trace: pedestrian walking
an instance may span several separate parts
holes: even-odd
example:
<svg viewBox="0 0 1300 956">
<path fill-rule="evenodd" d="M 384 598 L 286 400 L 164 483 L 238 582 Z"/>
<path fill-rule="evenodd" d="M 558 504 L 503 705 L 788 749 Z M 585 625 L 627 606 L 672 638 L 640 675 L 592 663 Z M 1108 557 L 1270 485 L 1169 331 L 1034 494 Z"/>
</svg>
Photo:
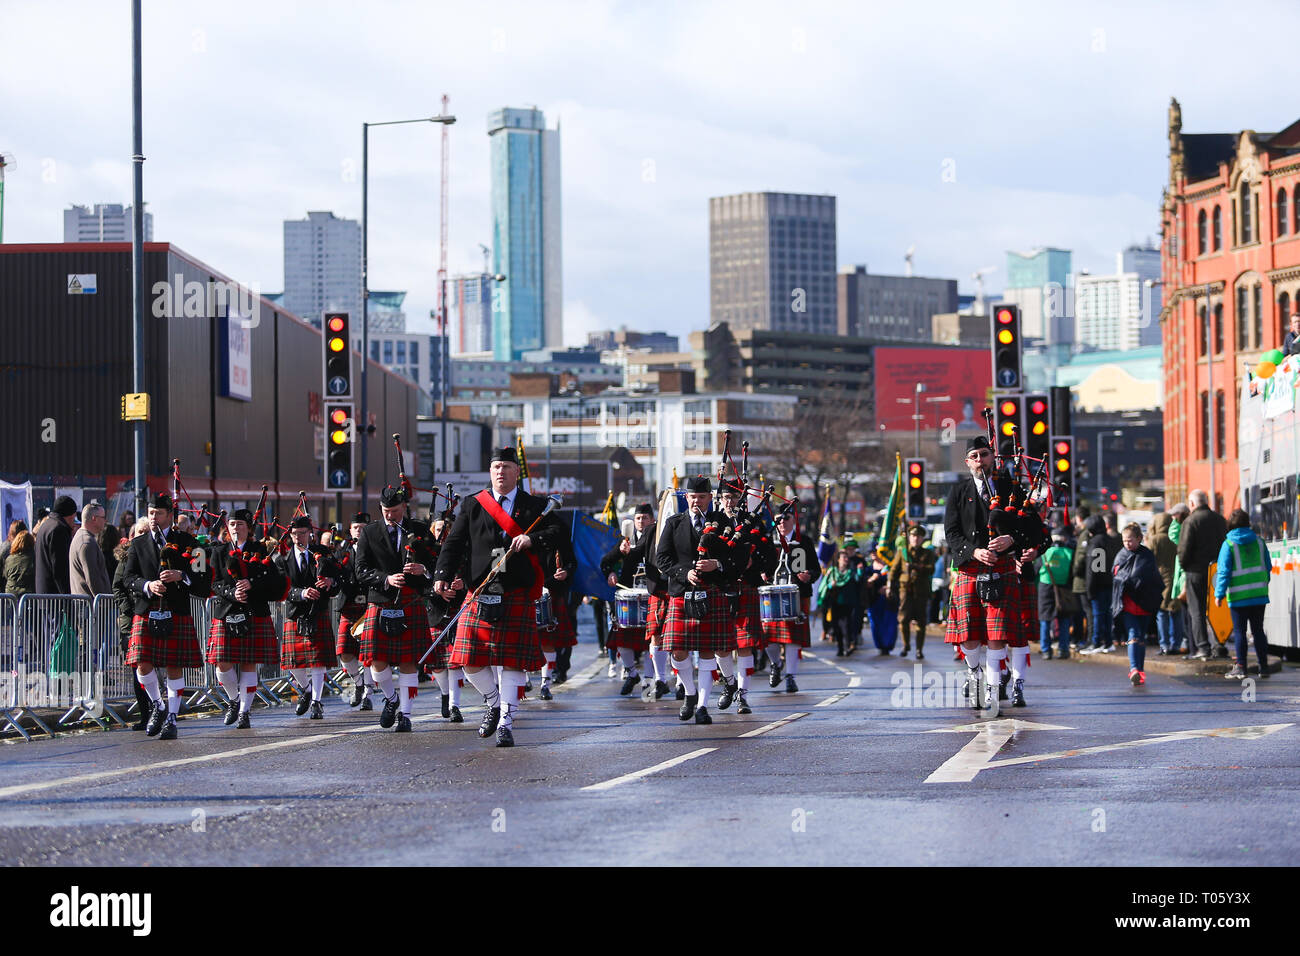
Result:
<svg viewBox="0 0 1300 956">
<path fill-rule="evenodd" d="M 916 631 L 916 660 L 924 660 L 923 649 L 929 617 L 932 587 L 936 557 L 934 551 L 924 546 L 927 531 L 923 525 L 914 525 L 908 529 L 906 548 L 899 548 L 890 565 L 885 591 L 886 600 L 895 599 L 898 604 L 897 626 L 902 638 L 900 657 L 906 658 L 910 652 L 912 626 Z"/>
<path fill-rule="evenodd" d="M 1248 627 L 1253 636 L 1261 679 L 1269 676 L 1267 640 L 1264 630 L 1264 613 L 1269 600 L 1269 585 L 1272 568 L 1272 560 L 1267 544 L 1256 535 L 1244 510 L 1236 509 L 1229 516 L 1225 541 L 1220 548 L 1214 585 L 1216 605 L 1221 605 L 1226 597 L 1233 623 L 1235 664 L 1226 676 L 1230 679 L 1240 679 L 1246 676 Z"/>
<path fill-rule="evenodd" d="M 1145 684 L 1144 668 L 1146 643 L 1151 617 L 1159 608 L 1164 590 L 1164 583 L 1159 573 L 1154 554 L 1142 544 L 1142 530 L 1135 522 L 1125 526 L 1122 538 L 1122 549 L 1117 555 L 1112 570 L 1112 601 L 1109 612 L 1121 635 L 1126 635 L 1130 666 L 1129 679 L 1134 686 Z"/>
<path fill-rule="evenodd" d="M 1183 625 L 1182 604 L 1174 593 L 1174 577 L 1177 558 L 1177 545 L 1169 530 L 1178 522 L 1170 510 L 1154 516 L 1147 537 L 1146 544 L 1153 554 L 1164 585 L 1161 604 L 1156 616 L 1157 632 L 1159 637 L 1160 655 L 1176 654 L 1181 646 L 1183 637 Z"/>
<path fill-rule="evenodd" d="M 1113 603 L 1112 569 L 1116 558 L 1123 547 L 1121 537 L 1116 531 L 1117 519 L 1112 511 L 1103 515 L 1095 515 L 1089 519 L 1087 527 L 1089 534 L 1085 559 L 1087 594 L 1092 613 L 1093 630 L 1090 647 L 1082 653 L 1108 653 L 1114 651 L 1113 630 L 1114 619 L 1110 609 Z"/>
<path fill-rule="evenodd" d="M 834 563 L 821 578 L 818 587 L 818 605 L 823 611 L 832 631 L 837 647 L 837 656 L 844 656 L 848 647 L 848 617 L 857 606 L 855 596 L 859 583 L 857 579 L 858 571 L 852 566 L 850 555 L 841 549 L 836 555 Z"/>
<path fill-rule="evenodd" d="M 1188 497 L 1190 513 L 1181 528 L 1177 545 L 1177 554 L 1184 573 L 1188 616 L 1189 644 L 1192 652 L 1188 659 L 1205 660 L 1211 656 L 1211 644 L 1207 616 L 1208 566 L 1219 554 L 1227 533 L 1226 521 L 1219 513 L 1211 509 L 1208 495 L 1204 490 L 1196 489 Z"/>
</svg>

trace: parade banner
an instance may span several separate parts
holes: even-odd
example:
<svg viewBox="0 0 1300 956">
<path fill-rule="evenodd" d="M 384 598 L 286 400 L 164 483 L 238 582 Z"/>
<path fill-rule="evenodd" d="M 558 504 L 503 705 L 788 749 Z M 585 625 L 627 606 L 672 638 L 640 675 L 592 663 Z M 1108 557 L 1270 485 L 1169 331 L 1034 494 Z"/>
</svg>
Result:
<svg viewBox="0 0 1300 956">
<path fill-rule="evenodd" d="M 611 587 L 600 569 L 600 563 L 605 554 L 618 545 L 622 537 L 617 530 L 588 515 L 574 512 L 571 538 L 577 565 L 573 587 L 576 592 L 613 602 L 615 589 Z"/>
<path fill-rule="evenodd" d="M 14 520 L 22 520 L 30 529 L 32 526 L 33 509 L 32 504 L 32 487 L 30 481 L 20 484 L 16 484 L 0 481 L 0 515 L 4 516 L 0 523 L 1 533 L 6 533 Z"/>
<path fill-rule="evenodd" d="M 1272 419 L 1291 411 L 1295 406 L 1295 390 L 1300 381 L 1300 357 L 1292 355 L 1287 357 L 1268 378 L 1259 380 L 1264 403 L 1263 412 L 1265 419 Z"/>
</svg>

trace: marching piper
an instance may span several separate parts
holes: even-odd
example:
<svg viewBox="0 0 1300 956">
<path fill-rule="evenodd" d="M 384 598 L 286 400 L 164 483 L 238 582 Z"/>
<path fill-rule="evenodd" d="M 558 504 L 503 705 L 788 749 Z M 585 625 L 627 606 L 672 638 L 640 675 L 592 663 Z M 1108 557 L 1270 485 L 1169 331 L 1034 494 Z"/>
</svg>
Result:
<svg viewBox="0 0 1300 956">
<path fill-rule="evenodd" d="M 463 716 L 459 707 L 465 676 L 463 670 L 449 667 L 448 663 L 454 642 L 454 630 L 438 643 L 425 661 L 425 668 L 438 685 L 441 697 L 441 715 L 452 723 L 463 723 Z M 431 640 L 437 641 L 439 636 L 458 611 L 465 595 L 465 583 L 458 577 L 452 581 L 453 598 L 446 600 L 435 591 L 429 593 L 430 627 Z M 442 543 L 450 529 L 451 519 L 444 517 L 433 522 L 433 533 L 435 541 Z"/>
<path fill-rule="evenodd" d="M 553 549 L 540 558 L 545 574 L 545 586 L 550 596 L 551 612 L 556 623 L 552 629 L 539 629 L 539 638 L 544 660 L 539 696 L 543 700 L 552 700 L 551 683 L 556 669 L 557 649 L 576 646 L 577 642 L 576 619 L 568 601 L 572 577 L 577 567 L 577 561 L 567 535 L 562 535 Z"/>
<path fill-rule="evenodd" d="M 777 524 L 778 545 L 787 553 L 787 561 L 792 580 L 798 586 L 802 614 L 797 620 L 769 621 L 763 623 L 767 654 L 772 666 L 768 685 L 775 689 L 779 684 L 784 669 L 787 693 L 798 692 L 796 677 L 803 649 L 810 646 L 810 621 L 812 588 L 822 574 L 814 542 L 799 531 L 797 519 L 797 499 L 778 515 Z M 781 655 L 781 645 L 785 647 L 784 662 Z"/>
<path fill-rule="evenodd" d="M 212 616 L 207 647 L 207 661 L 215 666 L 219 680 L 228 697 L 224 724 L 249 729 L 251 704 L 258 685 L 258 664 L 274 664 L 278 658 L 278 640 L 271 617 L 269 602 L 279 600 L 284 592 L 284 578 L 265 550 L 264 544 L 249 537 L 254 515 L 247 509 L 239 509 L 233 512 L 226 524 L 230 540 L 218 543 L 212 550 Z"/>
<path fill-rule="evenodd" d="M 353 516 L 349 529 L 349 537 L 337 549 L 337 563 L 339 567 L 339 579 L 337 589 L 332 601 L 333 609 L 339 612 L 339 622 L 336 637 L 335 652 L 340 663 L 353 680 L 353 691 L 349 704 L 365 712 L 373 709 L 371 696 L 377 689 L 366 667 L 359 660 L 360 644 L 353 632 L 366 613 L 366 587 L 357 580 L 355 575 L 357 542 L 363 529 L 372 520 L 369 512 L 358 512 Z"/>
<path fill-rule="evenodd" d="M 723 586 L 732 569 L 729 552 L 719 534 L 731 526 L 725 514 L 711 509 L 712 483 L 706 475 L 691 478 L 686 495 L 689 510 L 669 517 L 660 533 L 655 560 L 668 585 L 668 612 L 662 636 L 662 647 L 671 653 L 686 697 L 678 717 L 682 722 L 694 718 L 698 726 L 713 723 L 707 709 L 717 657 L 730 654 L 737 646 L 731 612 Z M 699 684 L 691 676 L 690 655 L 693 650 L 699 653 Z"/>
<path fill-rule="evenodd" d="M 431 585 L 431 568 L 425 564 L 430 533 L 428 525 L 408 515 L 408 495 L 403 487 L 386 486 L 380 496 L 382 518 L 365 526 L 358 539 L 355 553 L 356 579 L 368 588 L 366 609 L 359 632 L 360 662 L 370 668 L 372 677 L 385 698 L 379 721 L 381 728 L 395 727 L 395 732 L 411 732 L 410 714 L 418 689 L 417 663 L 429 636 L 429 622 L 423 595 Z M 400 694 L 394 690 L 391 668 L 394 663 L 398 666 Z"/>
<path fill-rule="evenodd" d="M 161 493 L 154 496 L 148 510 L 149 532 L 133 539 L 126 556 L 125 585 L 136 598 L 126 664 L 136 668 L 138 680 L 153 705 L 145 733 L 168 741 L 177 737 L 176 722 L 185 685 L 182 668 L 202 666 L 199 640 L 193 624 L 190 597 L 207 597 L 211 588 L 203 553 L 194 537 L 171 528 L 174 506 L 171 496 Z M 162 703 L 156 670 L 160 666 L 166 673 L 167 703 Z"/>
<path fill-rule="evenodd" d="M 744 533 L 736 542 L 745 555 L 744 565 L 736 567 L 727 587 L 732 604 L 736 643 L 736 657 L 734 665 L 730 654 L 719 656 L 716 661 L 723 674 L 723 688 L 718 704 L 720 710 L 726 710 L 735 698 L 738 702 L 738 714 L 752 714 L 747 696 L 754 667 L 754 655 L 763 653 L 765 639 L 760 607 L 758 587 L 769 582 L 778 562 L 777 551 L 755 516 L 743 509 L 745 489 L 740 479 L 722 482 L 723 509 L 734 527 L 742 529 Z"/>
<path fill-rule="evenodd" d="M 323 556 L 311 547 L 312 525 L 309 517 L 301 515 L 290 523 L 291 548 L 275 557 L 275 562 L 287 582 L 283 636 L 281 648 L 281 666 L 292 674 L 302 690 L 296 712 L 300 716 L 310 711 L 310 720 L 323 719 L 323 693 L 326 668 L 336 666 L 335 639 L 329 628 L 328 604 L 336 589 L 335 570 L 325 568 Z"/>
<path fill-rule="evenodd" d="M 538 669 L 545 663 L 538 634 L 535 603 L 544 584 L 540 557 L 557 548 L 566 531 L 557 519 L 546 513 L 546 499 L 528 494 L 518 486 L 520 468 L 513 447 L 494 451 L 490 465 L 491 487 L 464 501 L 436 562 L 435 591 L 446 600 L 453 596 L 452 581 L 459 576 L 473 592 L 457 625 L 449 667 L 464 669 L 467 678 L 485 698 L 485 714 L 477 733 L 485 739 L 496 732 L 497 747 L 513 747 L 513 718 L 523 691 L 525 671 Z M 488 582 L 489 571 L 504 557 L 503 568 Z"/>
<path fill-rule="evenodd" d="M 663 578 L 654 562 L 652 547 L 655 527 L 653 509 L 649 503 L 637 505 L 632 521 L 632 534 L 603 556 L 600 567 L 611 587 L 627 589 L 643 584 L 650 596 L 648 607 L 655 603 L 655 592 L 664 589 Z M 654 682 L 653 691 L 646 691 L 657 701 L 668 694 L 666 653 L 651 645 L 649 633 L 649 613 L 646 627 L 623 627 L 614 622 L 610 628 L 606 644 L 617 649 L 628 674 L 619 692 L 622 697 L 631 694 L 640 678 L 636 662 L 637 655 L 649 654 L 652 659 Z M 638 583 L 638 571 L 644 575 Z"/>
</svg>

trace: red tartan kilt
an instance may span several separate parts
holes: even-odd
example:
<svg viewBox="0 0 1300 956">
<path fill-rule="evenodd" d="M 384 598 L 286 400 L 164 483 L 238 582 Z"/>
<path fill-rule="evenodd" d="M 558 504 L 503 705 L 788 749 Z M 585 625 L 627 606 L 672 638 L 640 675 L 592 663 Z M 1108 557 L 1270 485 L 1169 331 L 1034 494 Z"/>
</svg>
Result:
<svg viewBox="0 0 1300 956">
<path fill-rule="evenodd" d="M 739 588 L 738 611 L 733 617 L 737 645 L 737 649 L 742 650 L 761 648 L 766 640 L 761 618 L 759 594 L 756 588 L 743 584 Z"/>
<path fill-rule="evenodd" d="M 644 630 L 648 643 L 660 647 L 661 638 L 667 614 L 667 607 L 668 599 L 664 594 L 650 593 L 647 612 L 647 622 Z"/>
<path fill-rule="evenodd" d="M 958 644 L 973 640 L 985 644 L 990 640 L 1011 642 L 1022 631 L 1020 611 L 1022 599 L 1018 590 L 1019 575 L 1008 582 L 1006 594 L 998 604 L 986 604 L 978 597 L 976 575 L 987 572 L 1014 574 L 1014 561 L 1004 555 L 993 568 L 972 560 L 958 569 L 950 600 L 945 643 Z"/>
<path fill-rule="evenodd" d="M 278 641 L 271 618 L 267 616 L 253 616 L 252 621 L 252 632 L 250 637 L 242 639 L 229 638 L 226 634 L 224 619 L 215 619 L 211 622 L 206 650 L 207 663 L 229 662 L 241 665 L 274 664 L 278 658 Z"/>
<path fill-rule="evenodd" d="M 337 635 L 335 649 L 336 654 L 340 656 L 345 655 L 356 657 L 360 655 L 360 643 L 358 638 L 352 636 L 352 629 L 364 615 L 366 604 L 346 604 L 340 612 L 340 620 Z"/>
<path fill-rule="evenodd" d="M 174 613 L 172 619 L 172 634 L 165 638 L 155 638 L 150 634 L 147 616 L 133 615 L 126 664 L 134 666 L 143 662 L 158 667 L 201 667 L 203 663 L 198 636 L 191 616 L 179 616 Z"/>
<path fill-rule="evenodd" d="M 330 621 L 328 612 L 320 612 L 316 618 L 316 630 L 314 636 L 308 638 L 299 636 L 297 621 L 286 619 L 284 623 L 280 662 L 282 668 L 297 668 L 319 666 L 332 667 L 338 663 L 334 648 L 334 636 L 330 631 Z"/>
<path fill-rule="evenodd" d="M 409 588 L 401 588 L 397 605 L 406 612 L 405 626 L 400 634 L 391 636 L 383 632 L 380 625 L 381 607 L 393 608 L 393 605 L 368 604 L 358 636 L 360 650 L 359 659 L 362 664 L 368 666 L 379 660 L 388 663 L 416 663 L 428 648 L 429 632 L 427 608 L 421 595 Z"/>
<path fill-rule="evenodd" d="M 669 597 L 668 610 L 659 645 L 661 649 L 669 651 L 697 651 L 703 656 L 726 654 L 736 650 L 736 637 L 733 619 L 727 599 L 720 590 L 710 590 L 705 619 L 700 621 L 687 619 L 684 612 L 684 600 L 680 597 Z"/>
<path fill-rule="evenodd" d="M 810 597 L 801 597 L 801 606 L 803 613 L 803 619 L 795 621 L 776 621 L 762 622 L 762 631 L 767 642 L 795 645 L 802 647 L 810 647 Z"/>
<path fill-rule="evenodd" d="M 578 643 L 575 616 L 568 606 L 567 595 L 558 598 L 552 594 L 552 612 L 556 621 L 556 627 L 549 631 L 541 630 L 537 633 L 541 642 L 555 648 L 574 646 Z"/>
<path fill-rule="evenodd" d="M 465 611 L 457 625 L 455 642 L 448 664 L 454 668 L 498 666 L 508 669 L 529 671 L 540 670 L 545 664 L 537 629 L 535 602 L 524 589 L 518 589 L 504 594 L 502 619 L 496 623 L 488 623 L 479 616 L 479 600 L 473 601 Z"/>
<path fill-rule="evenodd" d="M 646 627 L 630 628 L 623 628 L 611 623 L 606 642 L 606 648 L 627 648 L 637 652 L 642 652 L 648 650 L 649 644 Z"/>
<path fill-rule="evenodd" d="M 459 621 L 457 626 L 437 645 L 425 660 L 424 668 L 427 672 L 446 670 L 455 641 L 456 631 L 459 626 Z M 437 640 L 441 629 L 437 627 L 429 627 L 429 638 L 430 644 Z"/>
</svg>

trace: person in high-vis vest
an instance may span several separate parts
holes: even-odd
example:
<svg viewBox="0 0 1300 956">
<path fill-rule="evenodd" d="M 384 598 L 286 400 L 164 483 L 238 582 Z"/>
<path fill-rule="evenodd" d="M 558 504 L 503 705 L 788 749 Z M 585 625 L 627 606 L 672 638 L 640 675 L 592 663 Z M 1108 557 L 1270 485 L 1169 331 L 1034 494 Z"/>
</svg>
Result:
<svg viewBox="0 0 1300 956">
<path fill-rule="evenodd" d="M 1251 630 L 1259 663 L 1259 677 L 1268 678 L 1267 642 L 1263 626 L 1265 606 L 1269 603 L 1268 591 L 1272 566 L 1272 560 L 1267 546 L 1251 529 L 1248 515 L 1244 510 L 1235 509 L 1227 521 L 1228 533 L 1219 553 L 1214 585 L 1216 605 L 1221 605 L 1226 596 L 1232 619 L 1236 661 L 1234 666 L 1225 677 L 1240 680 L 1246 676 L 1247 628 Z"/>
</svg>

